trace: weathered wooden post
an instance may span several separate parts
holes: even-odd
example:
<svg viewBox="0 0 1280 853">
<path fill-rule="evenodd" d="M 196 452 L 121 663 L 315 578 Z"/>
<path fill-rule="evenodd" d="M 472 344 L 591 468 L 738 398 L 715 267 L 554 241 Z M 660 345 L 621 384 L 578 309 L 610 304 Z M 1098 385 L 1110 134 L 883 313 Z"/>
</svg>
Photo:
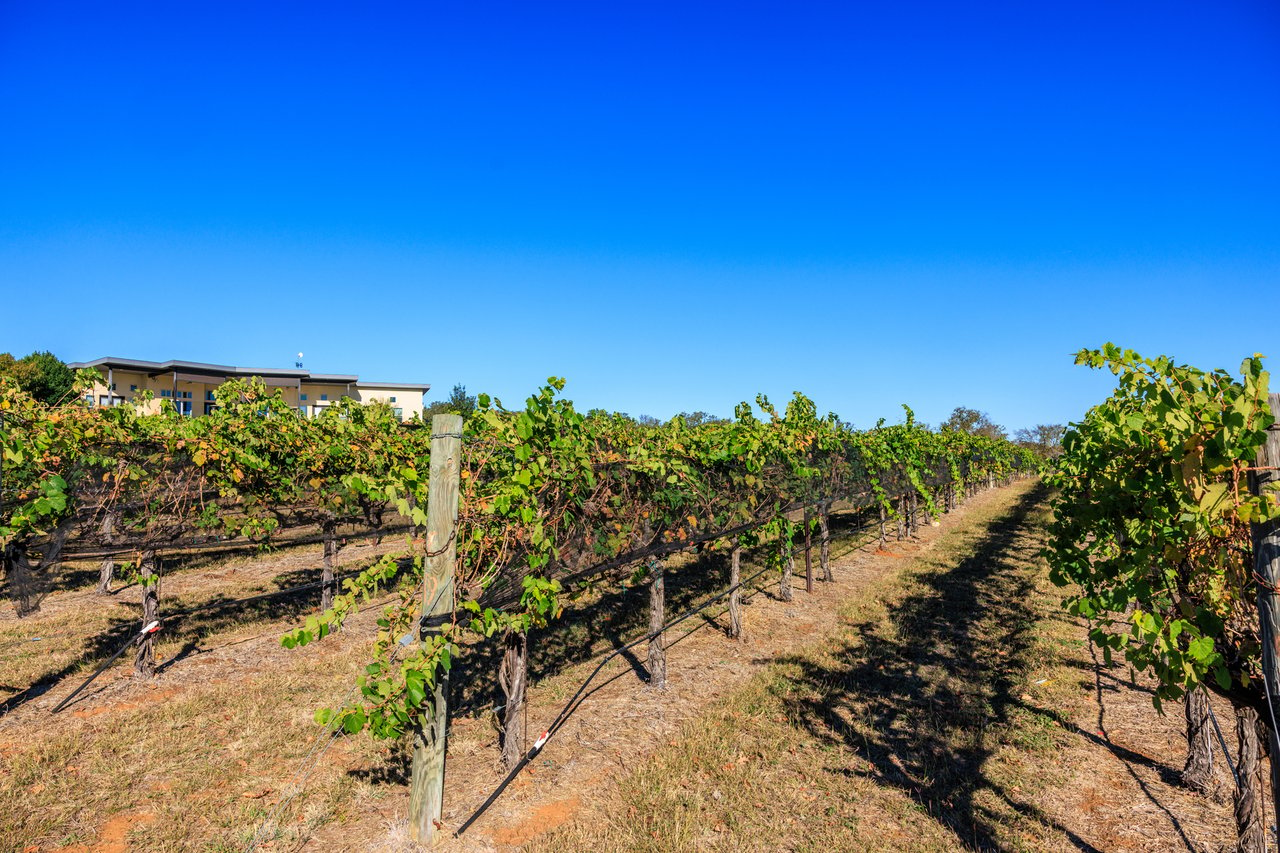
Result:
<svg viewBox="0 0 1280 853">
<path fill-rule="evenodd" d="M 337 550 L 335 522 L 327 519 L 322 525 L 323 537 L 323 548 L 320 610 L 331 609 L 336 592 L 336 586 L 334 568 L 334 560 Z"/>
<path fill-rule="evenodd" d="M 650 686 L 662 690 L 666 689 L 666 677 L 667 673 L 665 653 L 665 639 L 662 633 L 662 627 L 665 622 L 665 588 L 663 564 L 660 560 L 655 559 L 650 561 L 650 640 L 648 649 L 647 666 L 650 677 Z"/>
<path fill-rule="evenodd" d="M 813 594 L 814 580 L 812 552 L 812 537 L 811 532 L 812 514 L 810 509 L 806 508 L 804 512 L 804 550 L 806 585 L 806 593 Z"/>
<path fill-rule="evenodd" d="M 729 629 L 728 634 L 730 638 L 742 640 L 741 607 L 740 568 L 741 545 L 735 542 L 731 550 L 729 580 L 730 593 L 729 600 Z"/>
<path fill-rule="evenodd" d="M 424 630 L 437 630 L 431 618 L 446 616 L 454 611 L 454 581 L 456 552 L 455 527 L 458 512 L 462 421 L 461 415 L 445 414 L 432 417 L 429 472 L 428 517 L 424 571 Z M 442 812 L 447 728 L 447 674 L 438 670 L 431 702 L 432 714 L 414 730 L 409 813 L 409 834 L 416 843 L 427 844 L 434 840 Z"/>
<path fill-rule="evenodd" d="M 779 589 L 781 600 L 789 602 L 793 600 L 792 583 L 794 568 L 794 557 L 791 540 L 788 536 L 786 539 L 779 538 L 779 556 L 782 563 L 782 570 Z"/>
<path fill-rule="evenodd" d="M 831 505 L 829 501 L 822 505 L 819 517 L 821 534 L 820 553 L 820 563 L 823 575 L 823 580 L 829 582 L 834 580 L 830 563 L 830 522 L 829 518 Z"/>
<path fill-rule="evenodd" d="M 1268 694 L 1271 707 L 1280 709 L 1280 598 L 1277 594 L 1277 586 L 1280 582 L 1280 519 L 1251 525 L 1255 559 L 1254 572 L 1257 579 L 1257 603 L 1260 620 L 1264 689 Z M 1266 442 L 1259 452 L 1249 482 L 1254 494 L 1271 493 L 1280 497 L 1280 472 L 1274 469 L 1280 465 L 1280 422 L 1268 429 Z M 1271 758 L 1271 785 L 1274 814 L 1280 814 L 1280 734 L 1268 719 L 1265 727 L 1268 732 Z M 1270 393 L 1268 401 L 1272 414 L 1280 414 L 1280 394 Z"/>
</svg>

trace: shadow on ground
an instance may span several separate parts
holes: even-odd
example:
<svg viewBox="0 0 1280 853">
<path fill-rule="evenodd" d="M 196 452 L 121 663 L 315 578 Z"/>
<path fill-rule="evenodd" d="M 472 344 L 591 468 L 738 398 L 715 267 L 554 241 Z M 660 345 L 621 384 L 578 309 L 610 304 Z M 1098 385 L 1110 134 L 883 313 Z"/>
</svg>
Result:
<svg viewBox="0 0 1280 853">
<path fill-rule="evenodd" d="M 972 554 L 948 568 L 940 555 L 917 576 L 918 588 L 901 601 L 884 621 L 869 620 L 852 626 L 857 639 L 836 651 L 833 663 L 821 664 L 803 655 L 782 660 L 799 674 L 787 676 L 787 708 L 792 721 L 822 742 L 845 747 L 864 759 L 855 769 L 843 764 L 824 767 L 827 773 L 866 776 L 878 784 L 902 790 L 955 835 L 958 843 L 971 850 L 1003 849 L 1001 828 L 1015 812 L 1058 831 L 1081 851 L 1095 848 L 989 778 L 985 767 L 1019 714 L 1034 713 L 1020 697 L 1022 680 L 1032 665 L 1037 621 L 1035 580 L 1025 568 L 1038 549 L 1031 514 L 1047 497 L 1044 486 L 1031 489 L 1010 511 L 989 524 Z M 1005 808 L 994 809 L 979 800 L 982 791 L 990 791 Z"/>
</svg>

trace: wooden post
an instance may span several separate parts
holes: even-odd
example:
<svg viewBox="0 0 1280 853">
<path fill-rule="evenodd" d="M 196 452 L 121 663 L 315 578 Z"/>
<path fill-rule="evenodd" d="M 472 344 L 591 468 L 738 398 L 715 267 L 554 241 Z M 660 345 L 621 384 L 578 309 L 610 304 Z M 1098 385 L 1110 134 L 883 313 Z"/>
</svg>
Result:
<svg viewBox="0 0 1280 853">
<path fill-rule="evenodd" d="M 820 550 L 820 563 L 824 581 L 834 581 L 830 563 L 830 526 L 829 522 L 830 502 L 821 505 L 819 518 L 821 535 Z"/>
<path fill-rule="evenodd" d="M 804 551 L 806 582 L 806 593 L 813 594 L 814 579 L 812 555 L 812 546 L 811 525 L 812 515 L 810 510 L 806 509 L 804 513 Z"/>
<path fill-rule="evenodd" d="M 334 570 L 334 559 L 337 549 L 334 521 L 327 521 L 322 525 L 323 535 L 323 563 L 321 587 L 321 602 L 320 606 L 322 611 L 331 609 L 336 590 Z"/>
<path fill-rule="evenodd" d="M 647 666 L 650 677 L 650 686 L 665 691 L 667 674 L 665 652 L 665 639 L 661 632 L 665 619 L 665 584 L 662 561 L 654 559 L 650 565 L 650 640 L 648 650 Z"/>
<path fill-rule="evenodd" d="M 729 585 L 731 590 L 729 598 L 729 624 L 728 637 L 742 640 L 741 607 L 740 566 L 741 546 L 735 543 L 731 550 L 729 580 Z"/>
<path fill-rule="evenodd" d="M 782 571 L 779 590 L 781 599 L 788 602 L 793 601 L 792 580 L 794 568 L 794 557 L 792 551 L 790 539 L 785 540 L 779 539 L 779 555 L 782 562 Z"/>
<path fill-rule="evenodd" d="M 428 522 L 424 568 L 424 620 L 449 614 L 454 610 L 454 580 L 456 556 L 455 527 L 458 512 L 462 421 L 461 415 L 445 414 L 432 417 L 429 467 Z M 409 812 L 409 833 L 413 841 L 423 845 L 433 842 L 442 813 L 447 727 L 447 673 L 437 671 L 429 719 L 424 719 L 414 731 Z"/>
<path fill-rule="evenodd" d="M 883 550 L 886 544 L 886 531 L 885 527 L 886 517 L 886 510 L 882 501 L 879 506 L 879 549 Z"/>
<path fill-rule="evenodd" d="M 1255 559 L 1254 570 L 1257 579 L 1257 604 L 1259 612 L 1264 690 L 1268 692 L 1270 705 L 1280 715 L 1280 600 L 1276 591 L 1280 578 L 1280 518 L 1266 523 L 1252 525 L 1252 536 Z M 1280 735 L 1268 718 L 1266 727 L 1271 755 L 1271 792 L 1274 814 L 1280 815 Z M 1260 449 L 1254 467 L 1260 469 L 1280 467 L 1280 423 L 1270 426 L 1264 446 Z M 1251 490 L 1255 494 L 1271 493 L 1280 496 L 1280 470 L 1255 470 L 1249 478 Z M 1280 394 L 1270 393 L 1268 401 L 1272 414 L 1280 414 Z"/>
<path fill-rule="evenodd" d="M 146 549 L 141 553 L 139 567 L 143 589 L 142 606 L 142 623 L 144 627 L 155 621 L 158 609 L 160 575 L 154 549 Z M 151 678 L 155 671 L 154 642 L 154 633 L 147 633 L 139 644 L 135 656 L 135 675 L 140 678 Z"/>
</svg>

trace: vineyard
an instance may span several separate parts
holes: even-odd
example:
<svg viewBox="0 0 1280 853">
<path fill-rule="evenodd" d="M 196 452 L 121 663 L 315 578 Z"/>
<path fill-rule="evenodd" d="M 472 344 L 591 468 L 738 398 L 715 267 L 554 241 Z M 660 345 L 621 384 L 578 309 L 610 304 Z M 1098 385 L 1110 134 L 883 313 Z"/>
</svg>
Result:
<svg viewBox="0 0 1280 853">
<path fill-rule="evenodd" d="M 658 691 L 667 685 L 666 651 L 674 629 L 715 606 L 727 610 L 729 637 L 741 635 L 743 598 L 769 582 L 782 602 L 832 579 L 832 548 L 912 536 L 973 493 L 1039 469 L 1039 459 L 1009 442 L 953 431 L 932 432 L 913 421 L 856 431 L 799 394 L 780 412 L 765 398 L 739 406 L 732 421 L 644 425 L 623 416 L 582 415 L 561 394 L 564 382 L 553 379 L 518 410 L 483 397 L 471 417 L 439 416 L 430 424 L 401 424 L 387 408 L 342 404 L 313 419 L 300 418 L 267 388 L 252 382 L 226 383 L 209 417 L 38 403 L 10 386 L 3 391 L 3 536 L 6 588 L 19 621 L 39 619 L 45 602 L 62 602 L 64 594 L 109 595 L 117 582 L 138 588 L 140 609 L 131 619 L 110 618 L 95 637 L 71 624 L 86 653 L 47 663 L 22 657 L 27 684 L 13 684 L 2 699 L 4 714 L 72 714 L 118 657 L 130 652 L 136 679 L 176 678 L 187 663 L 183 651 L 159 662 L 155 647 L 170 635 L 197 639 L 234 614 L 268 613 L 298 620 L 280 639 L 281 653 L 303 657 L 333 642 L 363 660 L 363 674 L 328 706 L 315 708 L 314 762 L 338 741 L 365 731 L 376 740 L 413 747 L 408 834 L 422 842 L 441 832 L 464 833 L 468 825 L 439 823 L 450 786 L 443 770 L 447 718 L 469 704 L 483 704 L 495 685 L 499 753 L 513 781 L 591 689 L 585 680 L 532 745 L 525 721 L 532 662 L 550 628 L 635 589 L 647 592 L 647 620 L 611 645 L 616 656 L 643 645 L 648 685 Z M 301 551 L 319 544 L 319 577 L 271 589 L 230 579 L 224 560 Z M 259 818 L 244 847 L 275 843 L 304 801 L 301 785 Z M 173 602 L 162 590 L 191 588 Z M 203 564 L 218 570 L 201 579 Z"/>
</svg>

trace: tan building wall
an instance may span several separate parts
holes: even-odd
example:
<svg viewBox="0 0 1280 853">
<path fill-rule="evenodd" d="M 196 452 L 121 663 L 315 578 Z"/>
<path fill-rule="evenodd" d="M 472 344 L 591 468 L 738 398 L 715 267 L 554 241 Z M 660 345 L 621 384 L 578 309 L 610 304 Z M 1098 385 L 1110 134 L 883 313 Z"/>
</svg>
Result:
<svg viewBox="0 0 1280 853">
<path fill-rule="evenodd" d="M 171 371 L 155 375 L 139 370 L 95 366 L 102 378 L 85 396 L 95 406 L 118 405 L 140 401 L 148 390 L 153 394 L 153 402 L 146 407 L 154 412 L 171 403 L 181 412 L 192 416 L 207 414 L 215 405 L 214 392 L 228 378 L 247 378 L 244 374 L 233 377 L 201 376 L 180 371 Z M 412 387 L 375 383 L 376 387 L 353 383 L 314 382 L 305 378 L 271 377 L 263 380 L 274 390 L 278 390 L 289 406 L 308 416 L 313 416 L 345 396 L 362 403 L 383 402 L 398 410 L 403 421 L 422 414 L 423 386 Z M 108 390 L 108 375 L 113 387 Z"/>
</svg>

